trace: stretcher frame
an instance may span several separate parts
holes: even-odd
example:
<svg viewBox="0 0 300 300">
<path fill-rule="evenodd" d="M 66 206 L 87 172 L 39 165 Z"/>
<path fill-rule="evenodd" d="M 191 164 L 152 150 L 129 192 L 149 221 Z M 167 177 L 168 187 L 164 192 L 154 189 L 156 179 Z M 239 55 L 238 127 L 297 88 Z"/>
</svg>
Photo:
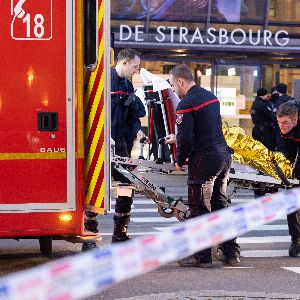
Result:
<svg viewBox="0 0 300 300">
<path fill-rule="evenodd" d="M 169 218 L 175 216 L 180 222 L 189 217 L 189 213 L 188 200 L 181 197 L 177 199 L 165 193 L 165 188 L 156 186 L 147 176 L 147 173 L 151 172 L 163 174 L 166 176 L 173 174 L 181 175 L 184 182 L 187 178 L 187 170 L 178 172 L 175 167 L 174 160 L 174 145 L 170 147 L 170 162 L 165 162 L 162 155 L 162 147 L 165 141 L 162 137 L 159 141 L 158 151 L 156 160 L 150 160 L 149 154 L 145 160 L 143 149 L 147 142 L 150 148 L 149 139 L 143 137 L 140 141 L 140 154 L 138 159 L 115 155 L 113 142 L 111 148 L 111 162 L 132 184 L 127 184 L 116 182 L 112 182 L 112 188 L 116 189 L 117 195 L 128 195 L 134 192 L 142 194 L 148 198 L 152 199 L 157 205 L 159 214 L 164 217 Z M 246 189 L 259 192 L 260 195 L 277 192 L 280 189 L 284 189 L 299 185 L 299 180 L 287 179 L 279 168 L 278 173 L 280 180 L 264 174 L 257 174 L 258 171 L 250 167 L 234 162 L 229 172 L 228 185 L 233 186 L 233 191 L 229 199 L 240 189 Z M 160 105 L 166 135 L 174 132 L 174 128 L 169 128 L 167 116 L 169 112 L 165 105 L 165 101 L 162 91 L 158 91 L 159 99 L 157 99 L 156 105 Z M 148 111 L 149 121 L 148 123 L 149 127 L 148 137 L 153 137 L 153 118 L 151 121 L 151 110 Z M 153 90 L 148 87 L 148 91 L 153 94 Z"/>
</svg>

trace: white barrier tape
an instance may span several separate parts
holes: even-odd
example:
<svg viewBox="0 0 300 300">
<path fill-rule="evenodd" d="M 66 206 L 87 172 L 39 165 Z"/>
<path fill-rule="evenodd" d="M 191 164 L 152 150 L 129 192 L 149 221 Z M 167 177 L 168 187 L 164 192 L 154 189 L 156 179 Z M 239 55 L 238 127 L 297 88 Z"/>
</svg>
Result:
<svg viewBox="0 0 300 300">
<path fill-rule="evenodd" d="M 150 271 L 162 265 L 179 259 L 211 246 L 245 233 L 260 225 L 273 221 L 285 214 L 293 212 L 300 208 L 300 188 L 297 188 L 258 199 L 252 202 L 222 210 L 190 220 L 169 228 L 159 235 L 137 238 L 125 243 L 112 245 L 99 250 L 89 252 L 66 258 L 0 279 L 0 300 L 24 299 L 28 300 L 45 299 L 49 300 L 68 299 L 79 299 L 94 294 L 115 283 Z"/>
</svg>

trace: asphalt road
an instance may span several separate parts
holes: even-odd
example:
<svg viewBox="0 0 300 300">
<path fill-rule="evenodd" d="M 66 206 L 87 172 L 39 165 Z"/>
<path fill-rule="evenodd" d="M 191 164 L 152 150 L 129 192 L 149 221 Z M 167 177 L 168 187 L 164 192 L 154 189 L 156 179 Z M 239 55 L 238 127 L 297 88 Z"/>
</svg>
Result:
<svg viewBox="0 0 300 300">
<path fill-rule="evenodd" d="M 238 238 L 241 249 L 242 262 L 239 267 L 230 268 L 223 266 L 221 262 L 215 260 L 213 269 L 189 268 L 182 268 L 178 266 L 176 261 L 147 274 L 117 284 L 100 293 L 88 299 L 183 299 L 300 299 L 300 258 L 288 258 L 289 237 L 285 217 L 272 223 L 261 227 Z M 0 276 L 21 270 L 50 261 L 43 257 L 39 254 L 38 242 L 33 240 L 23 240 L 19 241 L 1 240 L 0 253 Z M 160 217 L 157 212 L 154 202 L 141 196 L 136 196 L 130 228 L 133 238 L 137 235 L 158 234 L 167 227 L 177 223 L 175 218 L 168 219 Z M 166 186 L 167 192 L 176 197 L 180 195 L 186 197 L 187 192 L 184 182 L 179 177 L 171 181 L 164 181 L 160 178 L 155 179 L 162 186 Z M 53 246 L 55 258 L 63 257 L 67 255 L 73 255 L 80 251 L 80 245 L 59 241 L 55 241 Z M 99 246 L 110 243 L 112 228 L 112 212 L 107 215 L 99 217 L 100 229 L 103 239 Z M 246 191 L 241 191 L 233 197 L 233 204 L 250 201 L 254 201 L 252 192 Z"/>
<path fill-rule="evenodd" d="M 289 297 L 300 300 L 300 258 L 288 258 L 288 248 L 290 244 L 290 238 L 288 234 L 286 218 L 282 217 L 281 219 L 267 225 L 262 226 L 238 238 L 238 242 L 241 247 L 241 263 L 239 267 L 227 267 L 215 260 L 213 269 L 187 268 L 180 268 L 176 262 L 166 265 L 151 273 L 118 284 L 95 296 L 89 299 L 113 299 L 128 298 L 136 296 L 145 296 L 137 299 L 153 299 L 148 295 L 159 294 L 158 299 L 203 299 L 224 299 L 248 299 L 245 297 L 258 297 L 263 300 L 269 297 L 275 297 L 275 299 L 289 299 Z M 157 214 L 155 205 L 149 199 L 137 198 L 134 205 L 130 230 L 134 235 L 147 234 L 163 231 L 165 227 L 176 224 L 177 219 L 164 219 Z M 102 232 L 105 242 L 109 242 L 112 230 L 112 215 L 110 214 L 102 219 Z M 255 200 L 251 191 L 239 191 L 232 199 L 233 205 Z M 182 196 L 187 197 L 187 192 L 185 186 L 180 186 L 176 180 L 174 186 L 167 185 L 166 190 L 173 196 Z M 205 298 L 206 293 L 214 293 Z M 163 181 L 158 181 L 163 185 Z M 241 298 L 236 298 L 238 294 Z"/>
</svg>

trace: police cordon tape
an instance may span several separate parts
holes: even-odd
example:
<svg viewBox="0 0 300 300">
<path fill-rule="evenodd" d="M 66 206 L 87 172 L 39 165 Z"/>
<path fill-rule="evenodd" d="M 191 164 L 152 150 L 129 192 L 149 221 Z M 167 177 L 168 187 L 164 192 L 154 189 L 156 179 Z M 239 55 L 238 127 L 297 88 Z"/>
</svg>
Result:
<svg viewBox="0 0 300 300">
<path fill-rule="evenodd" d="M 296 188 L 261 198 L 242 205 L 238 205 L 180 223 L 157 235 L 136 238 L 124 243 L 107 246 L 100 249 L 80 254 L 62 259 L 5 277 L 0 279 L 0 300 L 24 299 L 28 300 L 45 299 L 51 300 L 66 299 L 79 299 L 89 296 L 125 279 L 146 273 L 165 264 L 182 258 L 245 233 L 254 229 L 258 226 L 275 220 L 284 215 L 295 211 L 300 208 L 300 188 Z"/>
</svg>

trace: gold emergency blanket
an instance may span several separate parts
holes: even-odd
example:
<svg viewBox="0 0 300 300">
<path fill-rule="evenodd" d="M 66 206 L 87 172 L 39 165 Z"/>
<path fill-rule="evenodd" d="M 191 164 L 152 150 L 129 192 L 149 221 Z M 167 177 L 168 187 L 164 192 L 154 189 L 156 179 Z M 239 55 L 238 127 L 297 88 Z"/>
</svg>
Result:
<svg viewBox="0 0 300 300">
<path fill-rule="evenodd" d="M 281 153 L 274 153 L 266 148 L 263 144 L 255 140 L 251 137 L 247 135 L 243 129 L 239 127 L 228 127 L 223 123 L 223 133 L 225 137 L 227 144 L 234 150 L 234 154 L 233 159 L 240 163 L 246 164 L 262 172 L 267 175 L 271 176 L 277 179 L 280 179 L 276 171 L 275 167 L 275 163 L 280 167 L 284 174 L 288 178 L 293 178 L 293 164 Z"/>
</svg>

